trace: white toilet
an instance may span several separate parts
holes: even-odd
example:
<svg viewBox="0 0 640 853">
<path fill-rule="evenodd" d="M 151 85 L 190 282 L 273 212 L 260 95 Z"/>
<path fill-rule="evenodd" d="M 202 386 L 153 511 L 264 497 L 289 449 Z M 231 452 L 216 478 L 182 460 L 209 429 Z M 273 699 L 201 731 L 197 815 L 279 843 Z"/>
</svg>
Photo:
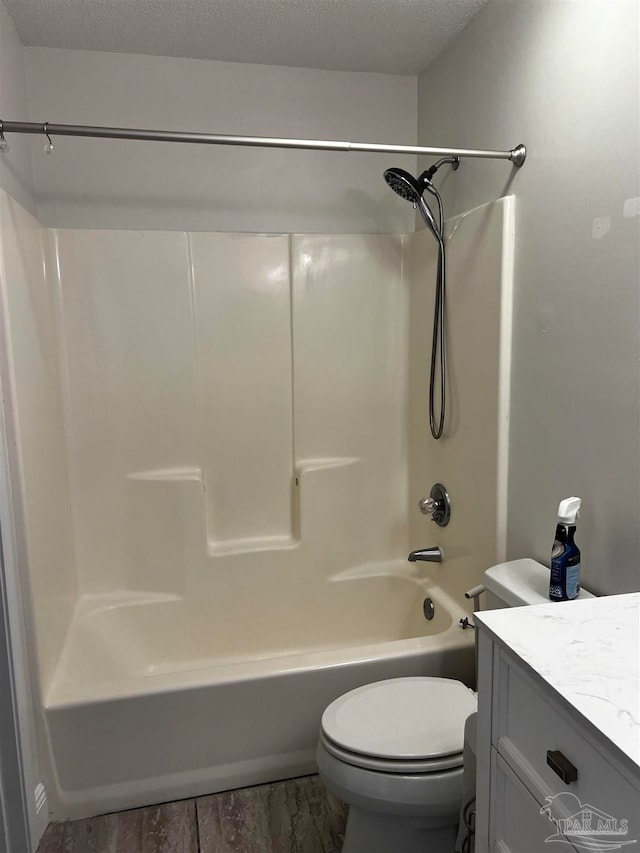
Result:
<svg viewBox="0 0 640 853">
<path fill-rule="evenodd" d="M 445 678 L 416 676 L 375 682 L 348 692 L 331 703 L 323 713 L 317 755 L 320 777 L 328 790 L 350 807 L 342 853 L 453 853 L 463 792 L 463 754 L 465 721 L 476 709 L 475 694 L 461 682 Z M 484 573 L 489 608 L 548 603 L 549 569 L 532 560 L 524 559 L 501 564 Z M 593 597 L 585 590 L 581 591 L 580 598 Z"/>
</svg>

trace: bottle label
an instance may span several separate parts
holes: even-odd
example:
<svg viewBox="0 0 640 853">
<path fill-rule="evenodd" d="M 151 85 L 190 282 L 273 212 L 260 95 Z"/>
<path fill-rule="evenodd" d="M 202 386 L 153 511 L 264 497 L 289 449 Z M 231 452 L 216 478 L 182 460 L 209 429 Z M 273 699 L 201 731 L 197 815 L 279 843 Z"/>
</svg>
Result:
<svg viewBox="0 0 640 853">
<path fill-rule="evenodd" d="M 578 595 L 580 591 L 580 562 L 572 566 L 567 566 L 566 571 L 566 594 L 568 599 L 575 599 Z"/>
<path fill-rule="evenodd" d="M 574 526 L 568 527 L 559 523 L 556 529 L 556 536 L 553 544 L 551 566 L 549 592 L 549 599 L 556 601 L 561 601 L 575 599 L 580 591 L 580 552 L 573 540 Z"/>
</svg>

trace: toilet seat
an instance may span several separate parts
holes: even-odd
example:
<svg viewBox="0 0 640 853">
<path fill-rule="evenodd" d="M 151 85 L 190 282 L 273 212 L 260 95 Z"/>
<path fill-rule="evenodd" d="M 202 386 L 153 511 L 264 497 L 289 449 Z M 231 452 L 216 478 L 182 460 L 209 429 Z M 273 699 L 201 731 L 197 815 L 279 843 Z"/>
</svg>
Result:
<svg viewBox="0 0 640 853">
<path fill-rule="evenodd" d="M 340 760 L 357 767 L 390 773 L 417 774 L 431 773 L 461 767 L 465 720 L 476 710 L 476 699 L 473 693 L 459 681 L 434 677 L 407 677 L 387 680 L 365 685 L 343 695 L 330 704 L 323 714 L 321 726 L 321 743 L 328 753 Z"/>
<path fill-rule="evenodd" d="M 322 747 L 332 756 L 343 762 L 365 770 L 372 770 L 383 773 L 411 775 L 434 773 L 462 767 L 463 763 L 463 756 L 462 752 L 439 758 L 429 759 L 405 760 L 383 759 L 343 749 L 328 738 L 322 730 L 319 739 Z"/>
</svg>

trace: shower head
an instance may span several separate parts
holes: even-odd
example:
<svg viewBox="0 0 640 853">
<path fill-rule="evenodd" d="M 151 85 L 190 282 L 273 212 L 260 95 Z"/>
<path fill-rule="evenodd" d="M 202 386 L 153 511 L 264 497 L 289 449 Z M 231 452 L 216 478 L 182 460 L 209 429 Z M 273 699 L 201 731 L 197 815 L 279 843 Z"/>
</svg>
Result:
<svg viewBox="0 0 640 853">
<path fill-rule="evenodd" d="M 384 179 L 392 190 L 402 198 L 411 202 L 417 205 L 422 194 L 422 190 L 418 188 L 418 180 L 406 171 L 398 167 L 393 167 L 384 171 Z"/>
<path fill-rule="evenodd" d="M 398 167 L 393 167 L 384 171 L 384 179 L 393 191 L 402 198 L 409 201 L 420 210 L 423 219 L 437 240 L 441 242 L 442 236 L 431 211 L 423 197 L 423 193 L 430 185 L 430 178 L 425 180 L 425 173 L 417 179 L 409 173 Z"/>
<path fill-rule="evenodd" d="M 455 172 L 460 164 L 460 157 L 443 157 L 416 178 L 406 171 L 398 167 L 393 167 L 384 171 L 384 179 L 393 191 L 401 197 L 417 205 L 424 191 L 432 188 L 432 178 L 443 165 L 449 164 Z"/>
</svg>

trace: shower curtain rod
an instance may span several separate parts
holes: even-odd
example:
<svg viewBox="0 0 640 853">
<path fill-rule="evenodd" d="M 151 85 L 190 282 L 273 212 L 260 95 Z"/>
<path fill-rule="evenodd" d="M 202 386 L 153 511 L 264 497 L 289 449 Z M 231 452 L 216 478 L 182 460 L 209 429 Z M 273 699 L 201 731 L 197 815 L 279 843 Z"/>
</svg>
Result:
<svg viewBox="0 0 640 853">
<path fill-rule="evenodd" d="M 39 134 L 50 136 L 64 136 L 190 143 L 220 145 L 354 152 L 373 152 L 393 154 L 406 154 L 440 156 L 454 156 L 463 158 L 506 159 L 518 167 L 523 164 L 526 156 L 526 147 L 521 144 L 510 150 L 466 149 L 367 143 L 342 141 L 230 135 L 124 128 L 29 122 L 17 122 L 0 120 L 0 139 L 6 133 Z"/>
</svg>

